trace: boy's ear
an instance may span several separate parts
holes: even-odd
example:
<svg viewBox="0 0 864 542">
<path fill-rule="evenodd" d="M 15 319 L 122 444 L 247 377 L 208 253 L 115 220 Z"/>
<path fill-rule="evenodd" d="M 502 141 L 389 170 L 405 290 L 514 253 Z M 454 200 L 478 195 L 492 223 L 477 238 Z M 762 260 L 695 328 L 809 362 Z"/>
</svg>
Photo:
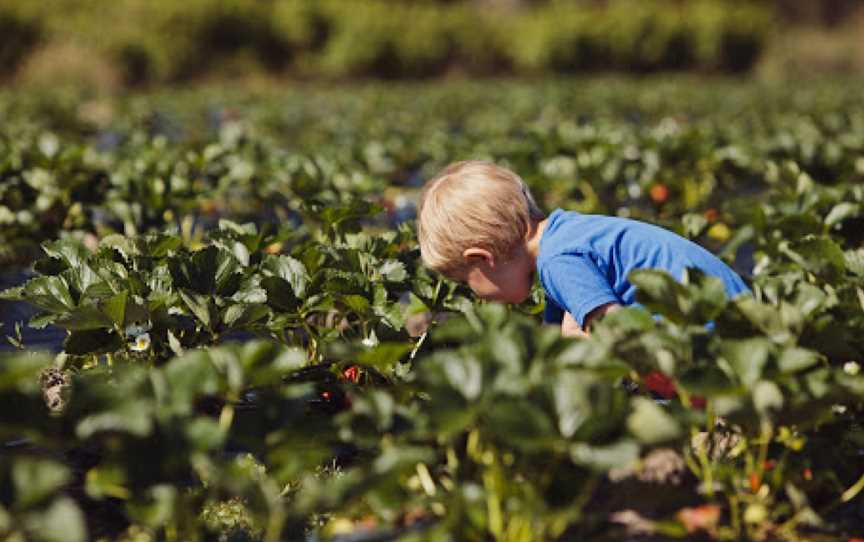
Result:
<svg viewBox="0 0 864 542">
<path fill-rule="evenodd" d="M 463 251 L 463 256 L 468 264 L 480 264 L 485 263 L 491 267 L 494 267 L 494 257 L 490 251 L 479 247 L 469 247 Z"/>
</svg>

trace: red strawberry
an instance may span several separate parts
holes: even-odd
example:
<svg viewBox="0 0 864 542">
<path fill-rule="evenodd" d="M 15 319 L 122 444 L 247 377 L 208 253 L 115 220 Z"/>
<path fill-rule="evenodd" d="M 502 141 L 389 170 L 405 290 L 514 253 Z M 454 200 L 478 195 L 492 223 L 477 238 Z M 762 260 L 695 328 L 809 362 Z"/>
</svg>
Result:
<svg viewBox="0 0 864 542">
<path fill-rule="evenodd" d="M 666 399 L 670 399 L 676 396 L 676 388 L 672 379 L 658 371 L 653 371 L 644 377 L 644 383 L 646 388 L 650 391 Z"/>
<path fill-rule="evenodd" d="M 704 216 L 708 222 L 708 223 L 712 223 L 716 222 L 719 217 L 719 213 L 717 209 L 713 208 L 709 208 L 704 212 Z"/>
<path fill-rule="evenodd" d="M 754 472 L 749 475 L 749 485 L 752 492 L 755 493 L 758 491 L 761 486 L 761 479 L 757 473 Z"/>
<path fill-rule="evenodd" d="M 657 204 L 662 204 L 668 199 L 669 195 L 669 191 L 668 187 L 664 184 L 654 184 L 649 190 L 649 194 L 651 199 Z"/>
<path fill-rule="evenodd" d="M 360 370 L 358 366 L 353 365 L 343 370 L 342 375 L 345 379 L 350 381 L 354 383 L 358 383 L 360 378 Z"/>
</svg>

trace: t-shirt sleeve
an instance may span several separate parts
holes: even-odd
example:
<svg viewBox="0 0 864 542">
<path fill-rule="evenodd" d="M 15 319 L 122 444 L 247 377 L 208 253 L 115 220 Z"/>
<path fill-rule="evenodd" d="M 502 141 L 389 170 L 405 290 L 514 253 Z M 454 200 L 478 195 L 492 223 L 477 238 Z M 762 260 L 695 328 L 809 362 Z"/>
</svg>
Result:
<svg viewBox="0 0 864 542">
<path fill-rule="evenodd" d="M 605 276 L 601 273 L 596 264 L 588 255 L 580 254 L 562 254 L 548 260 L 541 271 L 541 280 L 547 295 L 557 306 L 571 314 L 579 325 L 584 328 L 585 319 L 590 312 L 602 305 L 609 303 L 621 303 Z"/>
</svg>

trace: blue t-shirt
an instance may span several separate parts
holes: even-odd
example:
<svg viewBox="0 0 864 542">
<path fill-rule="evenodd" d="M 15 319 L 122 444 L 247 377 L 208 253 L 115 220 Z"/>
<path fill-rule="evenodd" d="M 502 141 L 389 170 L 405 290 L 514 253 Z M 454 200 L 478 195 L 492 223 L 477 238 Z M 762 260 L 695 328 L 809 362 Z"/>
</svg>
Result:
<svg viewBox="0 0 864 542">
<path fill-rule="evenodd" d="M 742 279 L 728 266 L 704 248 L 668 230 L 640 221 L 600 215 L 587 215 L 556 209 L 549 217 L 540 241 L 540 248 L 536 263 L 539 278 L 546 295 L 545 321 L 560 322 L 567 310 L 583 328 L 586 316 L 593 310 L 606 303 L 617 303 L 624 306 L 635 304 L 636 287 L 626 279 L 631 270 L 650 268 L 665 270 L 681 281 L 686 267 L 694 267 L 723 280 L 728 298 L 750 291 Z"/>
</svg>

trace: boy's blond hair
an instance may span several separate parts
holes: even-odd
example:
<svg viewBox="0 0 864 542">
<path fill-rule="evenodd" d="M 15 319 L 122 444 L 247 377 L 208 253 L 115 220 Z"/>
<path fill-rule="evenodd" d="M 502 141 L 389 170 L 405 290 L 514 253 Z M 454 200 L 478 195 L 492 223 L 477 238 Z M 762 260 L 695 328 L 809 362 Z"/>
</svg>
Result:
<svg viewBox="0 0 864 542">
<path fill-rule="evenodd" d="M 452 276 L 465 270 L 464 250 L 470 247 L 484 248 L 497 257 L 507 258 L 518 244 L 525 240 L 533 221 L 541 220 L 546 216 L 538 207 L 525 183 L 516 173 L 490 162 L 473 160 L 452 163 L 426 183 L 420 199 L 418 211 L 418 235 L 423 262 L 429 267 L 446 275 Z"/>
</svg>

